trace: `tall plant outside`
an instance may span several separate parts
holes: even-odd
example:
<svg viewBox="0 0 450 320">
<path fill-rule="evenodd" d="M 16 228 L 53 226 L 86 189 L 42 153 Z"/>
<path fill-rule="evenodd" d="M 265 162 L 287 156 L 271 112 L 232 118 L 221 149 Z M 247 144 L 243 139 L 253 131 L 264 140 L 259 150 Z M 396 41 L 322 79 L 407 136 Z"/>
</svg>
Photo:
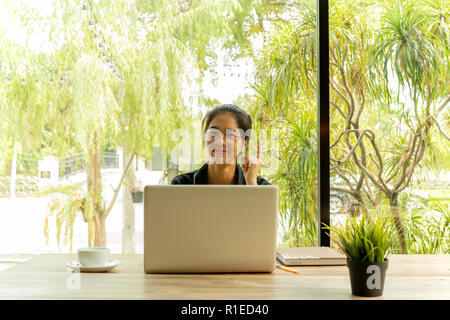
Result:
<svg viewBox="0 0 450 320">
<path fill-rule="evenodd" d="M 280 137 L 280 155 L 281 159 L 279 168 L 273 177 L 273 182 L 280 186 L 280 213 L 283 226 L 286 233 L 280 246 L 317 246 L 317 171 L 316 156 L 317 140 L 316 129 L 317 131 L 316 118 L 314 112 L 309 112 L 297 112 L 297 121 L 287 122 L 287 129 Z"/>
<path fill-rule="evenodd" d="M 269 178 L 280 187 L 280 217 L 285 233 L 280 246 L 317 246 L 317 240 L 317 132 L 317 114 L 315 85 L 316 81 L 315 56 L 316 25 L 315 20 L 316 6 L 315 1 L 308 0 L 297 4 L 289 9 L 292 18 L 283 20 L 278 23 L 274 23 L 271 31 L 265 36 L 266 42 L 260 53 L 257 63 L 255 80 L 253 85 L 257 102 L 252 114 L 259 126 L 276 128 L 280 130 L 280 163 L 276 172 Z M 290 9 L 298 12 L 298 8 L 310 14 L 310 19 L 299 19 Z M 298 72 L 303 69 L 308 72 Z"/>
<path fill-rule="evenodd" d="M 450 254 L 450 204 L 447 202 L 431 199 L 428 206 L 424 205 L 423 203 L 403 216 L 406 238 L 406 246 L 409 253 L 414 254 Z M 395 247 L 399 248 L 398 239 L 396 239 Z"/>
</svg>

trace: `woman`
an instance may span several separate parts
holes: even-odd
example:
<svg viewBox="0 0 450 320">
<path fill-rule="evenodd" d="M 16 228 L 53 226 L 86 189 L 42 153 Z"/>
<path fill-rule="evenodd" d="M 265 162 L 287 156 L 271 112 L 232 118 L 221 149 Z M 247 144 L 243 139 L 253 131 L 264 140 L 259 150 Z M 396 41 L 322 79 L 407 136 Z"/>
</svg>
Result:
<svg viewBox="0 0 450 320">
<path fill-rule="evenodd" d="M 245 111 L 234 105 L 228 104 L 217 106 L 210 110 L 205 116 L 202 123 L 204 130 L 204 141 L 208 150 L 209 160 L 200 168 L 174 177 L 170 184 L 207 184 L 270 185 L 269 181 L 257 175 L 262 163 L 260 159 L 260 144 L 258 148 L 257 156 L 247 155 L 244 154 L 249 142 L 252 125 L 251 118 Z M 243 169 L 239 164 L 241 157 L 242 157 Z"/>
</svg>

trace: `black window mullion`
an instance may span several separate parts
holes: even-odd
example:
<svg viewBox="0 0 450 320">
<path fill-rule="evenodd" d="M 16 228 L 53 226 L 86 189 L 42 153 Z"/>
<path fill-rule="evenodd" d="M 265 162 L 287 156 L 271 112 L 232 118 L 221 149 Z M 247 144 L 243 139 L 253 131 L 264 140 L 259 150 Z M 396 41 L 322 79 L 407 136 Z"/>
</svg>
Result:
<svg viewBox="0 0 450 320">
<path fill-rule="evenodd" d="M 330 181 L 329 166 L 330 162 L 329 153 L 329 63 L 329 28 L 328 5 L 328 0 L 317 0 L 317 67 L 317 95 L 318 117 L 318 188 L 318 211 L 319 215 L 318 224 L 318 242 L 319 246 L 330 247 L 330 238 L 326 230 L 322 229 L 323 224 L 330 225 Z"/>
</svg>

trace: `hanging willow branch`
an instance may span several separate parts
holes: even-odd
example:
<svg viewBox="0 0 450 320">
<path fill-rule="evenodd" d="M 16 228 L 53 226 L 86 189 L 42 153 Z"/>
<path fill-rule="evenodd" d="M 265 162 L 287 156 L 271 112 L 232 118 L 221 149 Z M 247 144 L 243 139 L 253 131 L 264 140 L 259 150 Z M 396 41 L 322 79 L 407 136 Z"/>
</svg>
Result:
<svg viewBox="0 0 450 320">
<path fill-rule="evenodd" d="M 104 213 L 106 217 L 108 216 L 112 209 L 119 193 L 121 186 L 131 165 L 134 158 L 136 154 L 134 150 L 126 166 L 118 183 L 118 185 L 114 190 L 113 198 L 112 199 L 108 207 Z"/>
</svg>

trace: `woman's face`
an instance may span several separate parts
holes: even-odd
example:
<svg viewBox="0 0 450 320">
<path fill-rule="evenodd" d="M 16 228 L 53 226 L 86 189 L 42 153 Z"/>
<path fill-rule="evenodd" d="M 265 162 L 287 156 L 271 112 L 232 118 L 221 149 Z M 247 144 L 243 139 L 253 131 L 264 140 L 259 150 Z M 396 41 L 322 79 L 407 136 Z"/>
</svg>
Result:
<svg viewBox="0 0 450 320">
<path fill-rule="evenodd" d="M 216 116 L 212 119 L 204 135 L 204 139 L 210 160 L 216 163 L 231 164 L 236 162 L 236 158 L 239 153 L 244 150 L 247 145 L 247 141 L 242 141 L 242 136 L 243 130 L 239 128 L 237 121 L 231 113 L 224 113 Z"/>
</svg>

